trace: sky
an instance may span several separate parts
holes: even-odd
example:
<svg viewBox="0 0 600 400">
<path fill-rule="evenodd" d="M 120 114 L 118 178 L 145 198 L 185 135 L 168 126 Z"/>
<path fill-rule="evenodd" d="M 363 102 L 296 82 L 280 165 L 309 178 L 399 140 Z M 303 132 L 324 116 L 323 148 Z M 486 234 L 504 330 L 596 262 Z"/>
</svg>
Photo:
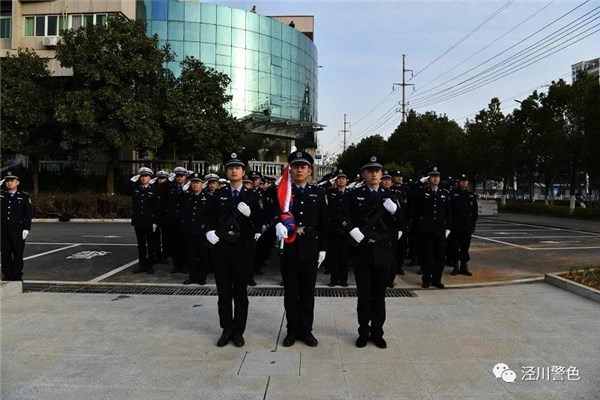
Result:
<svg viewBox="0 0 600 400">
<path fill-rule="evenodd" d="M 343 1 L 262 1 L 247 2 L 231 1 L 210 1 L 236 8 L 249 9 L 255 4 L 258 13 L 266 15 L 315 15 L 315 42 L 319 54 L 318 99 L 318 122 L 327 126 L 317 135 L 320 152 L 330 157 L 340 153 L 343 148 L 343 119 L 345 113 L 350 124 L 346 144 L 357 143 L 363 138 L 377 133 L 387 138 L 401 121 L 400 105 L 402 94 L 401 87 L 392 90 L 393 83 L 402 83 L 402 54 L 406 54 L 406 68 L 414 71 L 406 73 L 406 82 L 416 86 L 406 88 L 407 110 L 414 107 L 417 112 L 435 111 L 457 121 L 460 125 L 487 106 L 494 96 L 502 101 L 503 112 L 508 113 L 534 90 L 543 91 L 549 82 L 562 78 L 571 84 L 571 65 L 577 62 L 600 57 L 600 0 L 506 1 Z M 461 94 L 460 90 L 466 93 L 447 99 L 443 94 Z M 576 10 L 556 21 L 554 21 L 579 6 Z M 484 72 L 498 63 L 497 68 Z"/>
</svg>

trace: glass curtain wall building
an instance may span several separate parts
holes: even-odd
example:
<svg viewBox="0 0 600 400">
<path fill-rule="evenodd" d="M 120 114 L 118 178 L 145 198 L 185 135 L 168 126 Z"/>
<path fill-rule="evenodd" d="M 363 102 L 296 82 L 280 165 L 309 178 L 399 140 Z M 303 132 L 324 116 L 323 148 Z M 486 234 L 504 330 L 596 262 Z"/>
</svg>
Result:
<svg viewBox="0 0 600 400">
<path fill-rule="evenodd" d="M 180 62 L 187 56 L 193 56 L 208 66 L 228 75 L 232 79 L 228 91 L 234 97 L 229 104 L 231 114 L 247 122 L 252 131 L 269 135 L 294 139 L 313 135 L 321 127 L 317 122 L 317 50 L 312 40 L 300 31 L 270 17 L 243 10 L 212 4 L 190 1 L 166 0 L 138 0 L 137 5 L 137 18 L 147 21 L 149 35 L 157 34 L 161 43 L 169 43 L 177 58 L 168 66 L 176 75 L 180 73 Z"/>
</svg>

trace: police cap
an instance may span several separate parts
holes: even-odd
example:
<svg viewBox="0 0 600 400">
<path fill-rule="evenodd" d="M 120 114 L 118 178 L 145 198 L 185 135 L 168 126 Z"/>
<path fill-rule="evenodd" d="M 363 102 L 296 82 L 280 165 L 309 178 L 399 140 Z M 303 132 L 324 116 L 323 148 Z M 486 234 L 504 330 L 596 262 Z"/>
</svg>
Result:
<svg viewBox="0 0 600 400">
<path fill-rule="evenodd" d="M 219 181 L 220 177 L 216 174 L 214 173 L 209 173 L 205 175 L 204 179 L 206 182 L 215 181 Z"/>
<path fill-rule="evenodd" d="M 11 172 L 9 171 L 4 177 L 3 179 L 6 180 L 18 180 L 19 178 L 19 177 L 15 175 Z"/>
<path fill-rule="evenodd" d="M 241 155 L 235 152 L 231 152 L 225 159 L 224 162 L 225 168 L 227 168 L 231 166 L 241 166 L 243 169 L 246 165 L 245 161 Z"/>
<path fill-rule="evenodd" d="M 150 168 L 146 167 L 140 167 L 138 171 L 138 175 L 142 176 L 147 175 L 151 176 L 152 175 L 154 174 L 152 170 Z"/>
<path fill-rule="evenodd" d="M 308 153 L 302 150 L 297 150 L 289 154 L 287 160 L 290 165 L 304 163 L 302 164 L 307 164 L 312 167 L 314 160 L 312 156 Z"/>
<path fill-rule="evenodd" d="M 383 160 L 379 157 L 375 155 L 371 155 L 363 159 L 361 163 L 361 168 L 362 170 L 369 169 L 379 169 L 383 170 Z"/>
</svg>

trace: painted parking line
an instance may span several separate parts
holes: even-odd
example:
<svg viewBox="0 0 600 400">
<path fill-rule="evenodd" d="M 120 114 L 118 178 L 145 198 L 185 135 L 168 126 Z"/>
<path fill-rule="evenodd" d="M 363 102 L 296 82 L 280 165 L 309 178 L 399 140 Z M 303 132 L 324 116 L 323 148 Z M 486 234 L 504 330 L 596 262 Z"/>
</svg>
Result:
<svg viewBox="0 0 600 400">
<path fill-rule="evenodd" d="M 472 235 L 472 237 L 483 240 L 502 244 L 518 248 L 528 250 L 532 250 L 528 247 L 511 243 L 491 238 L 476 235 Z"/>
<path fill-rule="evenodd" d="M 135 243 L 85 243 L 63 242 L 27 242 L 28 244 L 43 245 L 72 245 L 95 246 L 137 246 L 137 244 Z"/>
<path fill-rule="evenodd" d="M 44 256 L 53 253 L 80 246 L 80 244 L 71 244 L 73 245 L 63 247 L 45 252 L 33 255 L 23 258 L 23 260 L 29 260 L 35 258 Z"/>
<path fill-rule="evenodd" d="M 528 248 L 528 250 L 536 251 L 547 250 L 585 250 L 600 249 L 600 246 L 593 246 L 585 247 L 581 246 L 583 247 L 554 247 L 550 248 L 548 247 L 544 247 Z"/>
<path fill-rule="evenodd" d="M 136 260 L 130 262 L 124 265 L 106 273 L 93 279 L 87 282 L 99 282 L 122 271 L 138 263 L 140 259 L 136 259 Z"/>
<path fill-rule="evenodd" d="M 571 236 L 530 236 L 524 237 L 526 236 L 504 237 L 503 235 L 502 239 L 507 240 L 507 239 L 514 240 L 519 240 L 540 239 L 562 239 L 583 238 L 595 238 L 594 236 L 588 235 L 573 235 Z"/>
</svg>

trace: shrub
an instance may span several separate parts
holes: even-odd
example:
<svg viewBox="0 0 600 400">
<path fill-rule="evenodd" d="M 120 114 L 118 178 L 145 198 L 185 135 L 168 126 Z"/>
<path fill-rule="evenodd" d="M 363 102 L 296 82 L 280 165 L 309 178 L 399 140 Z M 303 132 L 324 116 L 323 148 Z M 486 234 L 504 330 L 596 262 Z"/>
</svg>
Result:
<svg viewBox="0 0 600 400">
<path fill-rule="evenodd" d="M 41 193 L 32 197 L 33 212 L 35 218 L 57 218 L 65 220 L 72 218 L 131 218 L 131 200 L 129 196 L 117 195 L 97 194 L 90 191 L 84 191 L 77 193 Z"/>
<path fill-rule="evenodd" d="M 547 205 L 541 201 L 535 202 L 508 200 L 505 206 L 499 204 L 498 207 L 499 211 L 527 213 L 531 214 L 575 218 L 577 219 L 600 220 L 600 208 L 597 203 L 592 202 L 585 208 L 576 207 L 572 215 L 569 214 L 569 209 L 568 202 L 564 205 Z"/>
</svg>

